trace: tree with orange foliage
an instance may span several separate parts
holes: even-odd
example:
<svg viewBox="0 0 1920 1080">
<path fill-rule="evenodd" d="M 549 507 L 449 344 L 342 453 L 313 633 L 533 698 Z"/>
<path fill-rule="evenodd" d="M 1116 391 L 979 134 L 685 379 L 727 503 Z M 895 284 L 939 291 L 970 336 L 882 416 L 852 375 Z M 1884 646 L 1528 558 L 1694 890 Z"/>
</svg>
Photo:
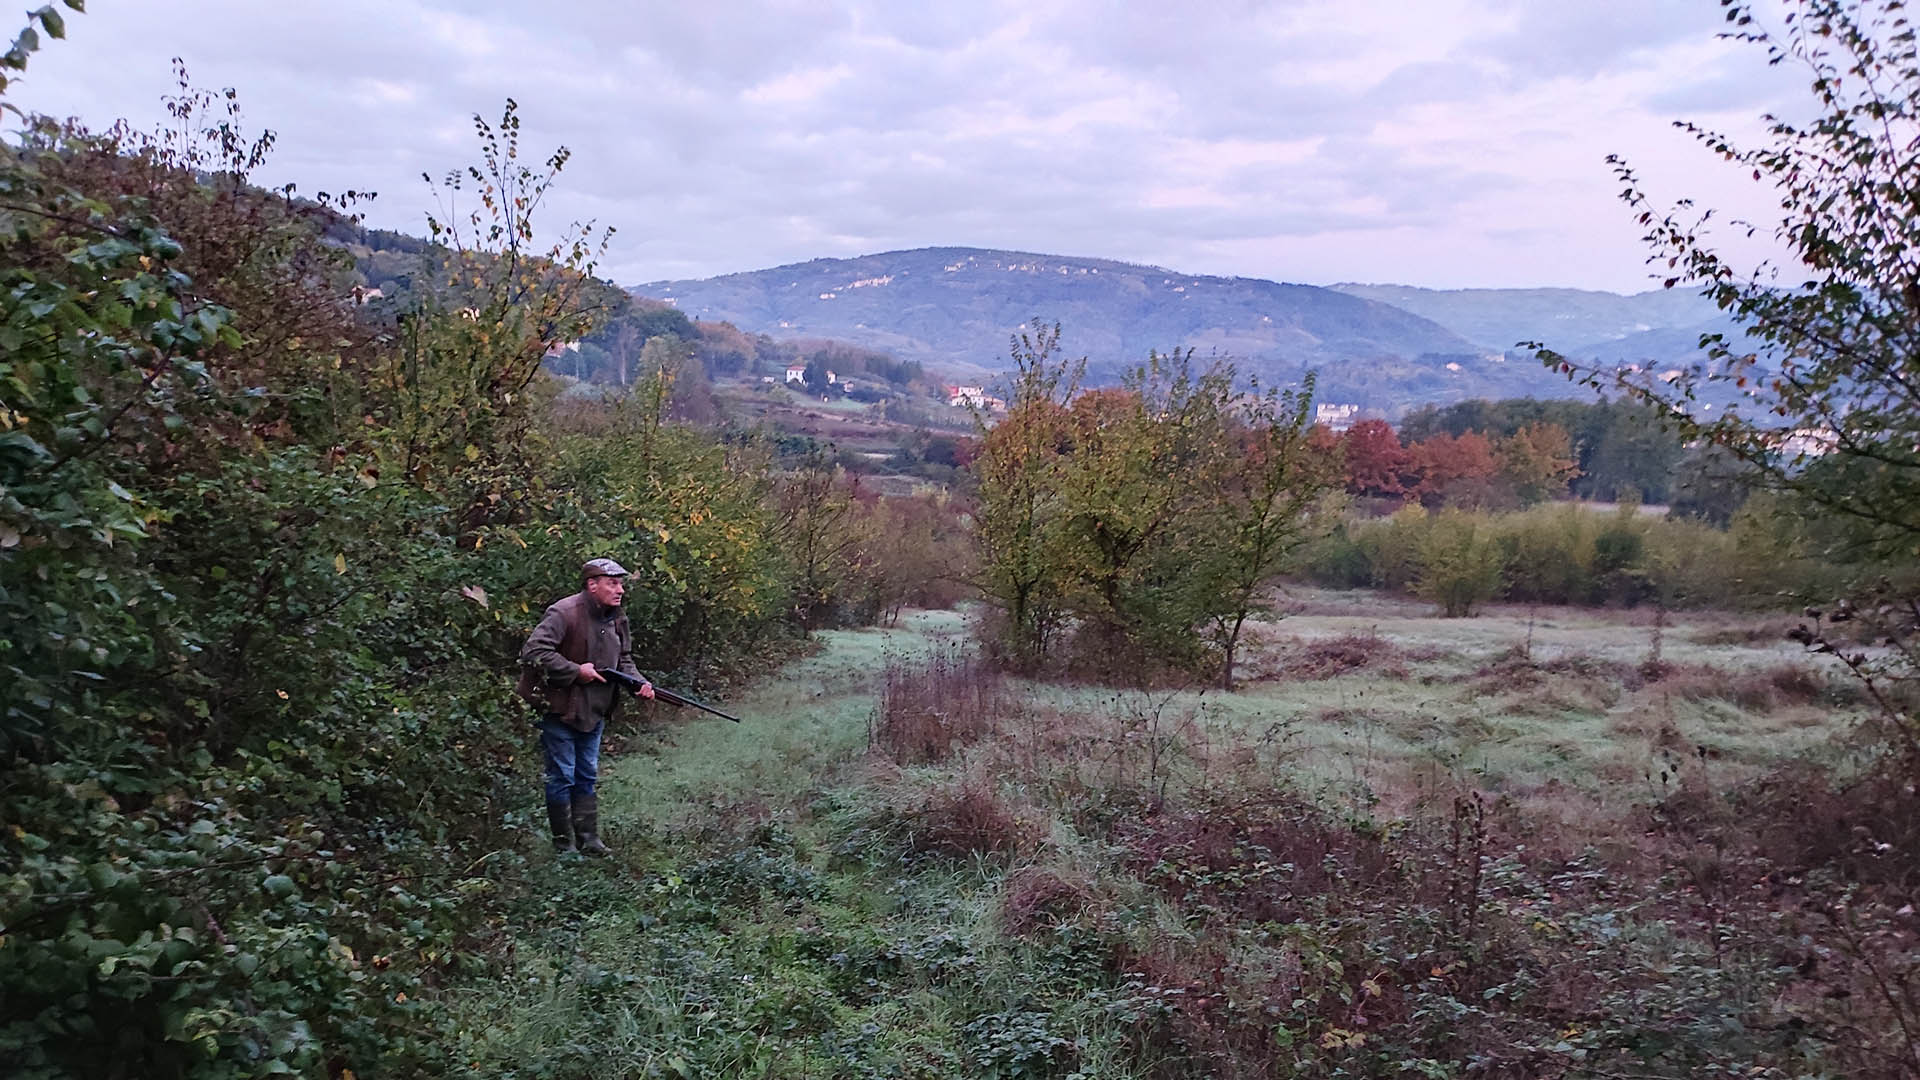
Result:
<svg viewBox="0 0 1920 1080">
<path fill-rule="evenodd" d="M 1470 431 L 1458 436 L 1441 432 L 1408 448 L 1412 464 L 1409 472 L 1418 479 L 1411 493 L 1429 508 L 1445 505 L 1481 506 L 1489 501 L 1493 479 L 1500 467 L 1493 443 L 1478 432 Z"/>
<path fill-rule="evenodd" d="M 1385 420 L 1371 419 L 1358 422 L 1341 437 L 1345 463 L 1347 491 L 1355 495 L 1378 497 L 1395 497 L 1405 493 L 1404 474 L 1411 462 L 1394 429 Z"/>
</svg>

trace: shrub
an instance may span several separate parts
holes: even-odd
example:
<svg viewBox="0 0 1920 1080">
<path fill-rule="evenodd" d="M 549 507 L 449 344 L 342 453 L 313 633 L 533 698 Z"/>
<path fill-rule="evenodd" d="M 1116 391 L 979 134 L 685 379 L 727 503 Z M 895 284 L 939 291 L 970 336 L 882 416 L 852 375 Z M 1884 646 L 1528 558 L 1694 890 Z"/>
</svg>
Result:
<svg viewBox="0 0 1920 1080">
<path fill-rule="evenodd" d="M 1420 568 L 1416 592 L 1424 599 L 1440 604 L 1448 617 L 1464 617 L 1472 614 L 1475 607 L 1499 594 L 1505 560 L 1499 548 L 1471 516 L 1451 509 L 1436 517 L 1420 550 Z"/>
<path fill-rule="evenodd" d="M 1279 643 L 1270 651 L 1277 654 L 1280 661 L 1280 673 L 1283 677 L 1307 680 L 1327 679 L 1358 670 L 1376 670 L 1390 677 L 1405 677 L 1404 655 L 1394 644 L 1373 631 L 1302 641 L 1295 639 L 1289 643 Z"/>
<path fill-rule="evenodd" d="M 960 857 L 987 853 L 1008 854 L 1031 849 L 1036 839 L 1034 826 L 1010 808 L 989 780 L 969 776 L 930 791 L 909 817 L 913 850 Z"/>
<path fill-rule="evenodd" d="M 1360 588 L 1375 584 L 1372 564 L 1367 551 L 1353 534 L 1355 526 L 1349 522 L 1338 525 L 1326 536 L 1307 545 L 1301 559 L 1299 572 L 1302 577 L 1319 584 L 1336 588 Z"/>
<path fill-rule="evenodd" d="M 1835 682 L 1802 663 L 1784 663 L 1761 669 L 1728 672 L 1708 667 L 1675 669 L 1657 684 L 1665 692 L 1690 701 L 1725 701 L 1751 713 L 1766 714 L 1783 706 L 1822 703 L 1841 705 L 1856 703 L 1862 695 L 1852 682 Z"/>
<path fill-rule="evenodd" d="M 1806 525 L 1780 512 L 1775 499 L 1753 499 L 1726 530 L 1680 518 L 1651 518 L 1626 508 L 1609 515 L 1575 504 L 1557 503 L 1512 512 L 1446 511 L 1496 543 L 1504 559 L 1499 598 L 1533 603 L 1633 605 L 1655 601 L 1669 608 L 1774 608 L 1820 602 L 1845 590 L 1849 582 L 1899 574 L 1892 565 L 1814 558 L 1817 541 Z M 1411 505 L 1385 519 L 1350 520 L 1307 548 L 1299 564 L 1299 575 L 1318 584 L 1344 589 L 1364 585 L 1419 593 L 1422 561 L 1440 520 Z"/>
<path fill-rule="evenodd" d="M 957 748 L 980 740 L 994 731 L 1006 706 L 1001 672 L 972 653 L 939 652 L 919 667 L 889 655 L 883 668 L 880 701 L 869 729 L 869 745 L 900 764 L 922 764 L 944 760 Z"/>
<path fill-rule="evenodd" d="M 1430 515 L 1415 503 L 1402 508 L 1389 518 L 1356 524 L 1353 530 L 1355 542 L 1365 554 L 1374 586 L 1394 590 L 1407 590 L 1413 588 L 1420 574 L 1421 555 L 1431 524 Z"/>
<path fill-rule="evenodd" d="M 1023 936 L 1050 925 L 1076 918 L 1086 910 L 1093 899 L 1088 885 L 1068 881 L 1052 870 L 1040 867 L 1027 867 L 1008 875 L 1003 885 L 1001 908 L 1001 924 L 1006 931 L 1016 936 Z"/>
</svg>

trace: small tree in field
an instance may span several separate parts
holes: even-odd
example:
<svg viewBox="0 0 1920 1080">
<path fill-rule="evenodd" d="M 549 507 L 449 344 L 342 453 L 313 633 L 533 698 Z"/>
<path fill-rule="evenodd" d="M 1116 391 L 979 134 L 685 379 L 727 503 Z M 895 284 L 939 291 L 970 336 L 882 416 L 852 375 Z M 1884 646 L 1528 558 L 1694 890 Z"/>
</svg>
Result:
<svg viewBox="0 0 1920 1080">
<path fill-rule="evenodd" d="M 1457 510 L 1446 510 L 1434 519 L 1421 546 L 1419 571 L 1416 589 L 1419 596 L 1441 606 L 1447 618 L 1471 616 L 1477 606 L 1499 594 L 1505 560 L 1499 546 L 1471 515 Z"/>
<path fill-rule="evenodd" d="M 1058 464 L 1064 513 L 1056 564 L 1064 582 L 1066 604 L 1078 623 L 1078 641 L 1100 657 L 1098 666 L 1138 673 L 1162 663 L 1185 669 L 1199 664 L 1205 644 L 1198 629 L 1211 602 L 1212 584 L 1201 570 L 1214 531 L 1204 523 L 1217 506 L 1229 444 L 1229 403 L 1233 395 L 1232 367 L 1218 361 L 1196 371 L 1191 350 L 1149 354 L 1147 362 L 1125 373 L 1122 386 L 1083 393 L 1068 408 L 1068 441 Z"/>
<path fill-rule="evenodd" d="M 1339 454 L 1315 443 L 1310 426 L 1314 380 L 1310 374 L 1302 390 L 1266 393 L 1248 406 L 1225 449 L 1214 507 L 1206 526 L 1201 567 L 1213 645 L 1220 651 L 1221 688 L 1233 690 L 1235 662 L 1244 624 L 1252 616 L 1267 609 L 1265 599 L 1274 580 L 1287 569 L 1300 547 L 1323 535 L 1331 525 L 1342 477 Z"/>
<path fill-rule="evenodd" d="M 1059 491 L 1059 457 L 1067 429 L 1066 402 L 1072 398 L 1084 369 L 1084 360 L 1068 362 L 1059 356 L 1060 327 L 1034 320 L 1033 330 L 1012 336 L 1009 353 L 1014 369 L 1007 416 L 990 429 L 979 419 L 980 452 L 973 465 L 980 489 L 975 531 L 981 548 L 977 585 L 984 597 L 1001 611 L 1005 624 L 1000 647 L 1015 666 L 1032 667 L 1042 661 L 1059 614 L 1060 580 L 1053 560 L 1065 514 Z"/>
<path fill-rule="evenodd" d="M 1791 0 L 1779 33 L 1763 30 L 1754 3 L 1721 0 L 1733 38 L 1763 47 L 1773 64 L 1797 69 L 1808 79 L 1818 114 L 1807 124 L 1770 116 L 1766 141 L 1746 147 L 1713 130 L 1681 123 L 1703 146 L 1771 189 L 1781 216 L 1771 231 L 1783 255 L 1749 274 L 1720 251 L 1710 230 L 1715 215 L 1684 202 L 1661 212 L 1623 159 L 1611 159 L 1668 288 L 1696 287 L 1732 316 L 1746 334 L 1702 336 L 1704 360 L 1668 385 L 1638 373 L 1583 368 L 1547 348 L 1538 353 L 1545 362 L 1591 384 L 1612 386 L 1649 405 L 1685 436 L 1740 462 L 1753 482 L 1786 495 L 1848 555 L 1910 568 L 1920 553 L 1920 55 L 1914 26 L 1900 0 Z M 1886 736 L 1920 777 L 1920 739 L 1908 694 L 1920 672 L 1914 625 L 1920 621 L 1920 580 L 1897 573 L 1840 609 L 1842 616 L 1873 620 L 1886 649 L 1876 654 L 1839 650 L 1814 627 L 1803 635 L 1816 650 L 1836 652 L 1867 681 L 1887 720 Z"/>
</svg>

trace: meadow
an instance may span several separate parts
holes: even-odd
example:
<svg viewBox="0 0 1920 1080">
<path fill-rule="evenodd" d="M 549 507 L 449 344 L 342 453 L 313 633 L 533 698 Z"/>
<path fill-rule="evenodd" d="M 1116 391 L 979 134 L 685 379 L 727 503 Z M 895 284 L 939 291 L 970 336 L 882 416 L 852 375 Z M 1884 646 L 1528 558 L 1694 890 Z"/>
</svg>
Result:
<svg viewBox="0 0 1920 1080">
<path fill-rule="evenodd" d="M 515 945 L 499 979 L 457 997 L 469 1068 L 487 1076 L 1167 1077 L 1300 1075 L 1571 1076 L 1813 1075 L 1899 1051 L 1882 1005 L 1852 990 L 1864 971 L 1807 934 L 1792 838 L 1741 833 L 1752 795 L 1796 769 L 1849 770 L 1847 733 L 1862 714 L 1852 685 L 1784 641 L 1781 617 L 1497 606 L 1477 620 L 1437 619 L 1429 606 L 1381 594 L 1295 589 L 1254 633 L 1240 690 L 1076 686 L 1015 680 L 975 660 L 964 612 L 910 611 L 895 628 L 820 632 L 816 648 L 735 700 L 743 727 L 661 715 L 626 737 L 603 791 L 617 858 L 558 866 L 515 919 Z"/>
</svg>

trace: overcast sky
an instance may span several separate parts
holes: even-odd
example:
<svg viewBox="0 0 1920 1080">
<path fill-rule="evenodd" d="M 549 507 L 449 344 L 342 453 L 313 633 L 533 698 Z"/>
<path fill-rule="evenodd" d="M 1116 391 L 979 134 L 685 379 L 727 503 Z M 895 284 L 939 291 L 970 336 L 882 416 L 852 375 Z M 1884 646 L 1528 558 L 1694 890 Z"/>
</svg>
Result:
<svg viewBox="0 0 1920 1080">
<path fill-rule="evenodd" d="M 1091 0 L 1010 3 L 440 2 L 433 0 L 92 0 L 62 42 L 50 42 L 7 98 L 26 110 L 156 127 L 176 55 L 202 86 L 238 88 L 249 124 L 278 132 L 278 150 L 260 177 L 312 190 L 376 189 L 370 223 L 419 233 L 433 200 L 421 179 L 477 159 L 471 117 L 519 99 L 529 151 L 573 150 L 550 219 L 591 218 L 620 230 L 601 271 L 626 284 L 928 245 L 1000 247 L 1158 264 L 1183 271 L 1325 284 L 1351 280 L 1445 287 L 1563 285 L 1630 291 L 1650 287 L 1641 244 L 1604 157 L 1627 154 L 1657 193 L 1750 212 L 1761 207 L 1749 185 L 1669 126 L 1678 117 L 1750 133 L 1764 110 L 1796 107 L 1797 82 L 1754 48 L 1721 41 L 1715 0 L 1302 0 L 1182 4 Z"/>
</svg>

